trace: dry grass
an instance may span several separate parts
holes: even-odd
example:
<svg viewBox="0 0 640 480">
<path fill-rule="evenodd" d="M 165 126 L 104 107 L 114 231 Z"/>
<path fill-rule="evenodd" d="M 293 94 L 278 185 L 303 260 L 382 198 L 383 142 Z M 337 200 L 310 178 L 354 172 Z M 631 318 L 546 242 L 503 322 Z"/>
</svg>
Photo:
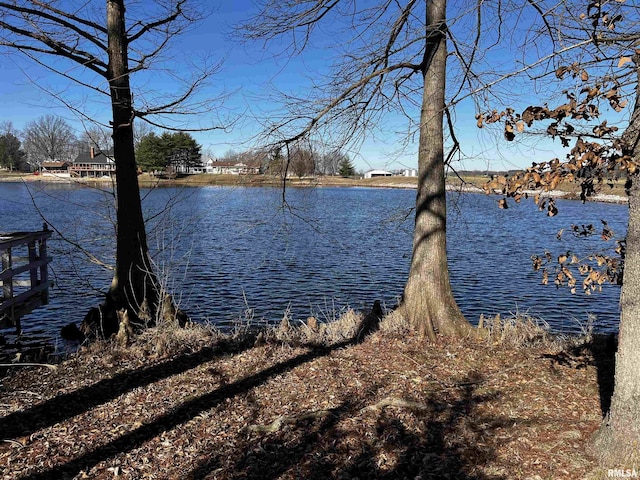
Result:
<svg viewBox="0 0 640 480">
<path fill-rule="evenodd" d="M 380 330 L 383 334 L 397 337 L 401 337 L 406 335 L 410 335 L 413 333 L 413 329 L 402 315 L 399 309 L 390 312 L 386 315 L 380 325 Z"/>
<path fill-rule="evenodd" d="M 351 187 L 355 186 L 415 188 L 417 184 L 417 177 L 383 177 L 367 179 L 361 178 L 344 178 L 336 176 L 315 176 L 317 177 L 293 178 L 287 178 L 287 186 L 309 187 L 324 186 L 340 186 Z M 160 184 L 165 185 L 169 184 L 193 186 L 212 185 L 262 186 L 279 186 L 283 183 L 280 177 L 268 175 L 218 175 L 202 174 L 179 178 L 174 180 L 162 180 Z M 158 183 L 158 179 L 142 174 L 139 179 L 142 184 L 153 184 Z"/>
<path fill-rule="evenodd" d="M 486 318 L 481 315 L 478 325 L 478 329 L 486 331 L 486 340 L 491 343 L 515 347 L 538 346 L 544 346 L 548 348 L 561 348 L 561 339 L 551 334 L 549 325 L 544 321 L 525 314 L 516 314 L 504 319 L 499 315 L 491 318 Z"/>
<path fill-rule="evenodd" d="M 358 313 L 351 309 L 349 309 L 333 322 L 320 322 L 314 317 L 309 317 L 306 322 L 295 325 L 291 323 L 289 316 L 285 315 L 277 328 L 267 330 L 265 337 L 268 339 L 272 339 L 292 345 L 310 345 L 330 347 L 339 343 L 345 342 L 355 337 L 362 322 L 364 317 L 361 313 Z"/>
</svg>

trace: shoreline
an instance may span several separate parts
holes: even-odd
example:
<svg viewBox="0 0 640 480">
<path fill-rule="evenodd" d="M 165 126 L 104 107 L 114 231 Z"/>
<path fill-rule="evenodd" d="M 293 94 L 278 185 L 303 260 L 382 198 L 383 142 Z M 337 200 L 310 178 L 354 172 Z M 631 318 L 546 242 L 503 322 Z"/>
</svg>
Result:
<svg viewBox="0 0 640 480">
<path fill-rule="evenodd" d="M 229 186 L 252 187 L 279 186 L 283 183 L 281 178 L 264 175 L 224 175 L 202 174 L 194 175 L 173 179 L 163 179 L 144 174 L 139 176 L 139 184 L 141 188 L 160 187 L 179 187 Z M 291 178 L 287 180 L 287 186 L 292 187 L 308 188 L 313 187 L 349 187 L 411 189 L 417 189 L 417 177 L 381 177 L 366 179 L 357 179 L 320 176 L 322 177 Z M 3 171 L 0 175 L 0 183 L 48 183 L 57 184 L 61 183 L 82 185 L 113 184 L 113 180 L 88 178 L 80 179 L 50 175 L 16 174 L 9 174 Z M 461 184 L 460 180 L 456 178 L 456 183 L 447 183 L 446 190 L 450 192 L 479 193 L 485 194 L 484 190 L 473 183 L 473 179 L 462 179 L 467 183 Z M 622 195 L 598 193 L 587 199 L 587 201 L 621 204 L 628 204 L 628 198 Z M 541 192 L 547 197 L 569 200 L 579 200 L 579 196 L 575 191 L 563 190 L 555 190 L 547 192 Z M 540 192 L 533 190 L 527 190 L 523 193 L 532 196 Z"/>
<path fill-rule="evenodd" d="M 579 196 L 574 192 L 559 190 L 554 190 L 547 192 L 543 192 L 532 190 L 526 190 L 522 192 L 529 196 L 533 196 L 539 193 L 546 198 L 551 197 L 555 199 L 574 200 L 580 201 Z M 587 202 L 596 202 L 607 203 L 624 204 L 628 204 L 628 197 L 617 195 L 599 193 L 587 198 Z M 446 184 L 447 191 L 458 191 L 466 193 L 476 193 L 485 194 L 484 190 L 473 185 L 456 185 Z M 494 195 L 503 195 L 500 193 L 495 191 Z"/>
</svg>

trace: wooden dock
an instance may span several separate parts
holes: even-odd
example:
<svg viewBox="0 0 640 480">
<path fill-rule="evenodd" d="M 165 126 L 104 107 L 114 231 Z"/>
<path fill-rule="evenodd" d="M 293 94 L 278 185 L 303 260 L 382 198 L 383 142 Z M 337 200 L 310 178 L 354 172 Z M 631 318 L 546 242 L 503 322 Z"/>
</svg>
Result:
<svg viewBox="0 0 640 480">
<path fill-rule="evenodd" d="M 45 222 L 42 231 L 30 232 L 0 233 L 0 254 L 2 265 L 0 272 L 0 327 L 15 327 L 17 332 L 21 331 L 20 322 L 21 317 L 29 313 L 36 308 L 47 304 L 49 299 L 48 291 L 50 284 L 48 277 L 48 265 L 52 260 L 47 254 L 47 240 L 51 237 L 52 233 Z"/>
</svg>

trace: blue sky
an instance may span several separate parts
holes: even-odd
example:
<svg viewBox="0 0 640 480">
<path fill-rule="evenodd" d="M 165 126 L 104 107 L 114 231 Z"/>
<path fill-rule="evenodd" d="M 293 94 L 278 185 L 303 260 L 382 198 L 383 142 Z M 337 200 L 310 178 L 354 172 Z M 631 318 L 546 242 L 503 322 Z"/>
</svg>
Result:
<svg viewBox="0 0 640 480">
<path fill-rule="evenodd" d="M 327 48 L 328 39 L 318 39 L 308 53 L 299 58 L 273 57 L 283 46 L 273 45 L 265 49 L 262 44 L 242 44 L 230 36 L 233 26 L 248 19 L 255 8 L 250 0 L 236 0 L 232 2 L 203 3 L 213 8 L 207 18 L 174 42 L 167 65 L 178 72 L 207 55 L 214 62 L 221 61 L 220 71 L 212 78 L 205 95 L 216 97 L 224 93 L 225 97 L 210 113 L 191 119 L 191 126 L 207 126 L 234 119 L 234 125 L 222 131 L 198 132 L 193 134 L 205 150 L 219 156 L 231 149 L 242 150 L 256 146 L 256 137 L 261 131 L 260 121 L 280 108 L 273 96 L 275 90 L 302 95 L 321 77 L 333 60 L 336 49 Z M 14 53 L 0 52 L 0 90 L 2 97 L 0 104 L 0 122 L 10 120 L 19 130 L 30 120 L 48 113 L 60 115 L 82 132 L 82 125 L 77 116 L 34 84 L 57 90 L 65 100 L 104 122 L 108 120 L 109 107 L 103 100 L 98 101 L 90 91 L 79 89 Z M 508 144 L 499 133 L 476 129 L 474 117 L 478 107 L 469 99 L 457 106 L 455 112 L 456 131 L 462 150 L 457 169 L 506 169 L 526 166 L 533 160 L 544 160 L 563 154 L 559 144 L 546 140 Z M 417 168 L 417 139 L 406 141 L 407 120 L 392 113 L 381 119 L 378 134 L 368 136 L 349 151 L 358 169 L 383 168 Z M 133 76 L 132 83 L 134 90 L 168 92 L 175 88 L 165 75 L 144 75 Z M 535 100 L 526 84 L 516 83 L 511 87 L 503 87 L 503 98 L 518 100 L 523 107 Z M 508 48 L 494 50 L 490 57 L 480 60 L 488 65 L 492 62 L 505 70 L 513 67 Z M 418 107 L 408 113 L 414 118 L 419 117 Z M 464 22 L 460 22 L 460 28 L 466 28 Z"/>
</svg>

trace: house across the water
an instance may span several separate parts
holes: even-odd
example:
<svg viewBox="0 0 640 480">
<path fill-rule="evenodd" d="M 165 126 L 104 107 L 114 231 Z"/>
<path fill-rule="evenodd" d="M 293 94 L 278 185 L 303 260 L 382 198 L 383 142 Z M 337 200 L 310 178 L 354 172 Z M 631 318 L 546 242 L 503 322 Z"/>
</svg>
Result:
<svg viewBox="0 0 640 480">
<path fill-rule="evenodd" d="M 74 162 L 69 167 L 69 173 L 71 177 L 90 178 L 113 177 L 115 174 L 115 162 L 113 156 L 113 149 L 105 152 L 91 147 L 88 151 L 84 151 L 78 154 Z"/>
<path fill-rule="evenodd" d="M 393 176 L 392 172 L 388 172 L 390 171 L 375 169 L 377 170 L 371 170 L 367 172 L 364 174 L 364 178 L 387 177 Z"/>
<path fill-rule="evenodd" d="M 217 161 L 210 158 L 206 163 L 206 173 L 211 174 L 224 174 L 241 175 L 260 174 L 260 165 L 234 161 Z"/>
<path fill-rule="evenodd" d="M 42 163 L 42 175 L 49 175 L 54 176 L 69 177 L 69 167 L 71 163 L 67 161 L 46 161 Z"/>
</svg>

